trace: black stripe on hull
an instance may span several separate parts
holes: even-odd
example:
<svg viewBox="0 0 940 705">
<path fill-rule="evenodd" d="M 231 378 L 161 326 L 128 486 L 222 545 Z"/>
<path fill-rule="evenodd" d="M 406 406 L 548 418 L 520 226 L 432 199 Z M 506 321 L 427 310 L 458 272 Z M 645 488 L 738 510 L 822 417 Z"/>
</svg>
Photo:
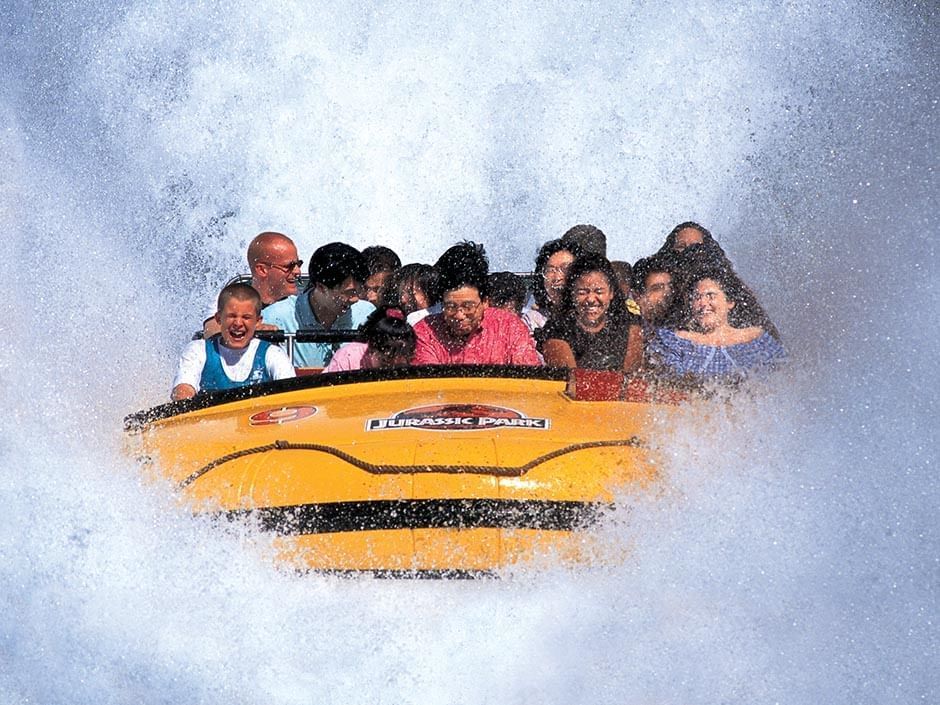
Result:
<svg viewBox="0 0 940 705">
<path fill-rule="evenodd" d="M 552 530 L 572 531 L 595 523 L 602 512 L 611 507 L 607 504 L 569 501 L 472 499 L 429 499 L 425 500 L 381 500 L 311 504 L 215 512 L 214 517 L 231 521 L 245 520 L 257 523 L 259 529 L 287 536 L 296 535 L 385 530 L 426 529 L 459 529 L 482 528 Z"/>
</svg>

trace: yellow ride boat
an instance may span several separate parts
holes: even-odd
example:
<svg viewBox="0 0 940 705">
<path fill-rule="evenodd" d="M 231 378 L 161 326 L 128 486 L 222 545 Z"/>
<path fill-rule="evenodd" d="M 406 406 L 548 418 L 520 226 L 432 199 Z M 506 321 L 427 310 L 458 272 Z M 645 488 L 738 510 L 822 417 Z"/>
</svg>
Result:
<svg viewBox="0 0 940 705">
<path fill-rule="evenodd" d="M 301 569 L 419 575 L 473 574 L 546 559 L 572 563 L 597 560 L 590 529 L 621 495 L 655 482 L 657 470 L 647 442 L 652 425 L 666 423 L 682 393 L 619 374 L 544 368 L 428 366 L 301 376 L 259 386 L 204 394 L 130 415 L 125 422 L 131 451 L 159 476 L 169 479 L 194 512 L 227 520 L 252 522 L 259 530 L 273 532 L 280 560 Z"/>
</svg>

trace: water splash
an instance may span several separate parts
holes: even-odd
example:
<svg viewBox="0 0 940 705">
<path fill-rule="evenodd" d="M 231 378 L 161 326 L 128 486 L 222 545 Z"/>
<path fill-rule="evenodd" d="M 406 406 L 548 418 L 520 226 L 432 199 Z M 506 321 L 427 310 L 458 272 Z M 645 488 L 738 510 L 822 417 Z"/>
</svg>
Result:
<svg viewBox="0 0 940 705">
<path fill-rule="evenodd" d="M 0 263 L 7 303 L 0 357 L 4 417 L 0 426 L 0 698 L 6 702 L 532 702 L 931 702 L 940 691 L 931 658 L 937 651 L 936 417 L 933 313 L 936 309 L 936 72 L 931 5 L 829 2 L 744 5 L 714 0 L 692 8 L 678 1 L 570 8 L 482 3 L 471 8 L 274 3 L 123 3 L 105 6 L 14 4 L 4 13 L 0 105 L 0 225 L 8 235 Z M 120 417 L 164 398 L 178 350 L 217 284 L 239 267 L 246 241 L 268 226 L 292 233 L 306 254 L 326 240 L 393 244 L 406 259 L 432 261 L 445 245 L 464 236 L 483 240 L 500 267 L 526 267 L 539 244 L 577 222 L 595 222 L 609 234 L 611 255 L 632 260 L 655 249 L 672 224 L 691 217 L 707 223 L 772 312 L 794 356 L 789 379 L 760 400 L 689 408 L 686 423 L 662 431 L 664 486 L 654 497 L 624 498 L 627 519 L 608 528 L 613 538 L 634 545 L 635 560 L 619 568 L 573 572 L 549 569 L 493 583 L 402 583 L 291 577 L 271 570 L 255 537 L 222 535 L 194 523 L 157 488 L 143 487 L 121 450 Z"/>
</svg>

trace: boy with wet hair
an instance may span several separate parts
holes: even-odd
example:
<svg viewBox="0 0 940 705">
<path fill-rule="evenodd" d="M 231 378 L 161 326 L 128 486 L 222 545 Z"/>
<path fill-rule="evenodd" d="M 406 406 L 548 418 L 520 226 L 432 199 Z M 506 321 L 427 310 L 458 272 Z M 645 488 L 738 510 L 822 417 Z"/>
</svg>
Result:
<svg viewBox="0 0 940 705">
<path fill-rule="evenodd" d="M 300 295 L 288 297 L 268 307 L 265 312 L 266 320 L 287 333 L 303 331 L 357 330 L 375 308 L 372 304 L 359 298 L 361 288 L 368 275 L 366 260 L 359 251 L 345 243 L 335 242 L 321 246 L 314 252 L 310 262 L 307 289 Z M 325 343 L 297 343 L 294 348 L 294 360 L 298 367 L 326 367 L 339 344 Z"/>
<path fill-rule="evenodd" d="M 262 296 L 248 284 L 235 283 L 225 287 L 218 297 L 215 321 L 221 331 L 207 339 L 193 341 L 186 347 L 181 355 L 171 394 L 173 400 L 190 398 L 203 391 L 231 389 L 295 376 L 294 370 L 285 352 L 277 347 L 253 337 L 261 319 Z"/>
<path fill-rule="evenodd" d="M 432 296 L 441 301 L 441 312 L 429 315 L 415 326 L 417 341 L 414 364 L 540 365 L 540 361 L 532 338 L 527 327 L 517 315 L 501 309 L 490 307 L 488 297 L 488 262 L 483 246 L 472 242 L 464 242 L 449 248 L 434 265 L 437 275 Z"/>
</svg>

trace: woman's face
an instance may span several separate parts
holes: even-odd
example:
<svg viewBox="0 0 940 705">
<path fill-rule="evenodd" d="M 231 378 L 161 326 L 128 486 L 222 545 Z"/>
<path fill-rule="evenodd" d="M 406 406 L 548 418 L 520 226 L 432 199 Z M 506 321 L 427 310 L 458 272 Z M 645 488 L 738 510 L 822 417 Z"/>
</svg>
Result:
<svg viewBox="0 0 940 705">
<path fill-rule="evenodd" d="M 704 332 L 710 332 L 718 328 L 729 325 L 729 313 L 734 307 L 734 302 L 728 299 L 725 293 L 715 280 L 705 278 L 697 282 L 693 290 L 691 310 L 693 320 L 697 327 Z"/>
<path fill-rule="evenodd" d="M 403 312 L 406 316 L 415 311 L 429 307 L 429 302 L 427 296 L 418 283 L 414 280 L 406 280 L 401 283 L 399 290 L 400 293 L 399 298 Z"/>
<path fill-rule="evenodd" d="M 681 229 L 676 235 L 673 245 L 673 251 L 678 253 L 695 244 L 702 244 L 704 241 L 704 236 L 702 232 L 696 228 L 690 227 Z"/>
<path fill-rule="evenodd" d="M 597 331 L 604 327 L 607 317 L 607 313 L 613 298 L 613 292 L 606 276 L 601 272 L 587 272 L 576 279 L 573 283 L 573 300 L 577 323 L 583 328 L 590 331 Z"/>
<path fill-rule="evenodd" d="M 546 262 L 542 275 L 544 280 L 547 297 L 553 306 L 558 305 L 561 301 L 568 271 L 575 258 L 568 250 L 562 250 L 550 256 Z"/>
</svg>

